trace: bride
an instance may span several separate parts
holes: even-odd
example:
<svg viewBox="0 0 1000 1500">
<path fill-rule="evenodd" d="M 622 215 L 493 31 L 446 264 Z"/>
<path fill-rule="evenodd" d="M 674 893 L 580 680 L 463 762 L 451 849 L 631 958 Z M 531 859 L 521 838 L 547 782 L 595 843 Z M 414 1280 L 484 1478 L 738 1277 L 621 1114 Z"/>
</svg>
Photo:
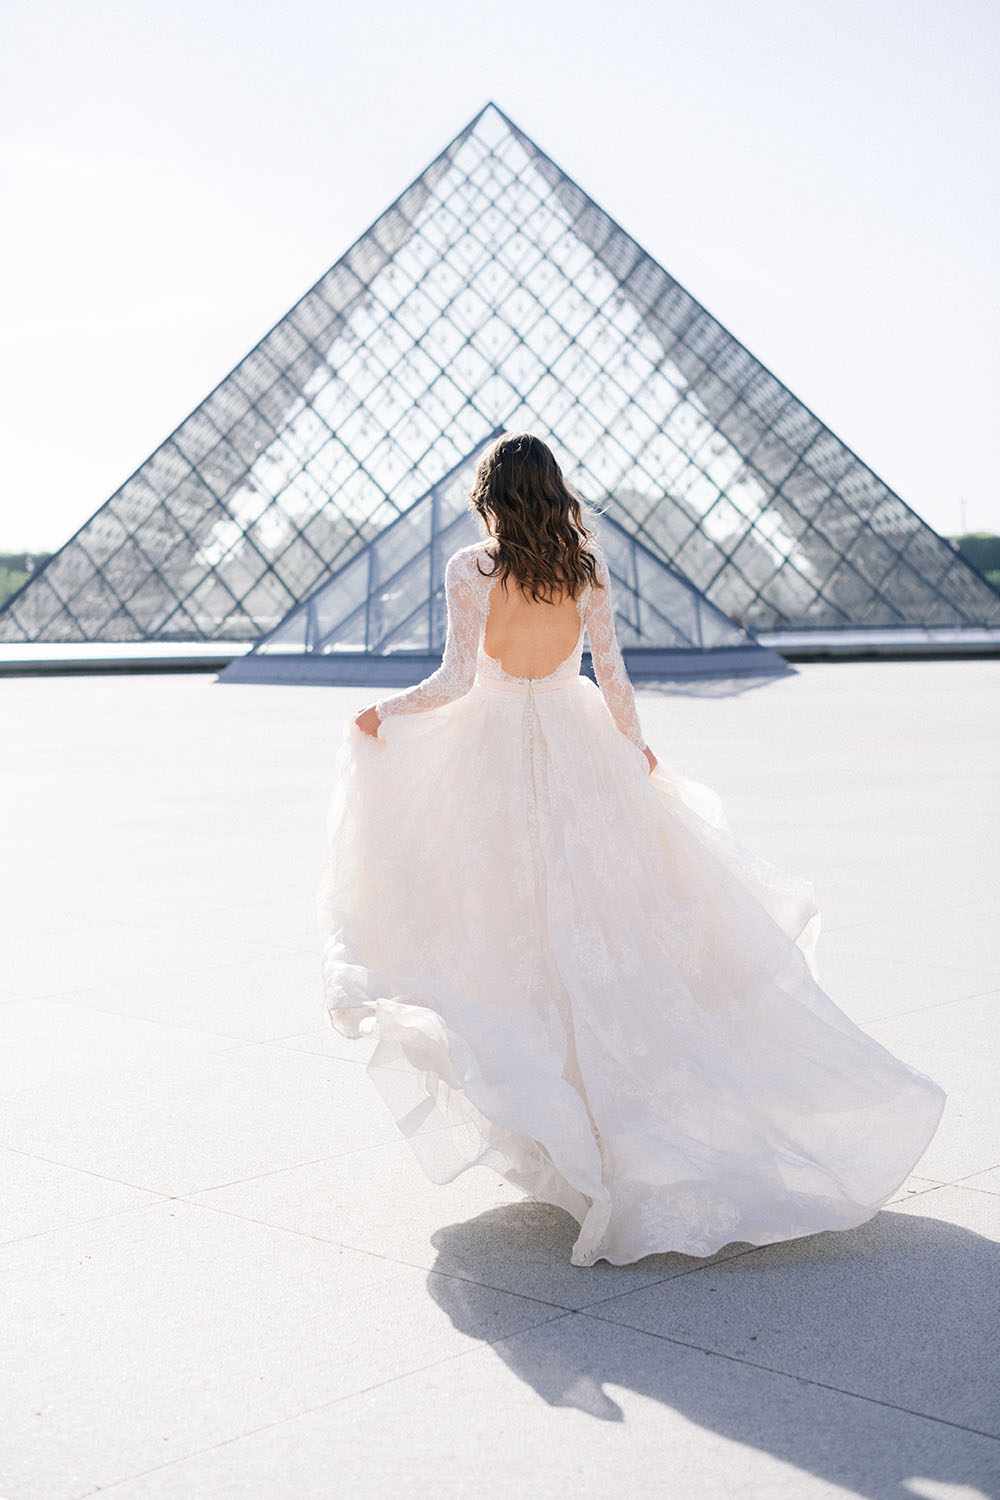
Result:
<svg viewBox="0 0 1000 1500">
<path fill-rule="evenodd" d="M 945 1092 L 854 1025 L 819 985 L 815 951 L 821 921 L 812 884 L 768 863 L 736 842 L 716 793 L 660 764 L 645 742 L 615 630 L 611 583 L 603 548 L 547 445 L 532 435 L 508 433 L 492 444 L 481 460 L 470 500 L 486 535 L 451 555 L 446 567 L 447 638 L 441 666 L 421 683 L 376 702 L 345 723 L 329 814 L 329 857 L 319 895 L 325 1012 L 339 1033 L 374 1041 L 367 1070 L 429 1178 L 443 1184 L 472 1165 L 486 1165 L 529 1196 L 564 1208 L 579 1225 L 571 1262 L 628 1264 L 657 1251 L 706 1257 L 732 1241 L 758 1245 L 861 1224 L 877 1212 L 916 1165 L 940 1122 Z M 598 686 L 579 671 L 586 632 Z"/>
</svg>

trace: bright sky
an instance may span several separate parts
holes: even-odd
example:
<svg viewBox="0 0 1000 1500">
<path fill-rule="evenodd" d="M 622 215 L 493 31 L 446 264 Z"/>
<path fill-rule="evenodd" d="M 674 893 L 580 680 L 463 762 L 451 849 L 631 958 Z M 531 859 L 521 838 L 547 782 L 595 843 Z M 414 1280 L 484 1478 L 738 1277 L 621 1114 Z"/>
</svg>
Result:
<svg viewBox="0 0 1000 1500">
<path fill-rule="evenodd" d="M 999 528 L 1000 305 L 997 268 L 1000 239 L 1000 7 L 995 0 L 617 0 L 508 0 L 493 8 L 443 0 L 284 0 L 280 6 L 255 0 L 6 0 L 0 46 L 0 179 L 5 223 L 0 286 L 0 396 L 4 418 L 0 550 L 54 549 L 94 511 L 490 98 L 939 532 Z"/>
</svg>

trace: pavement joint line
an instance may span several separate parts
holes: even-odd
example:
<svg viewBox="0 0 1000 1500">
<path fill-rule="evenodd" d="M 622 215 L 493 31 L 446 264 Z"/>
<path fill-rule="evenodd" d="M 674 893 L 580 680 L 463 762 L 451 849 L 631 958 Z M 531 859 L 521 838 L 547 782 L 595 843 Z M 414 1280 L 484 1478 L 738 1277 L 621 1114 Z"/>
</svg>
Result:
<svg viewBox="0 0 1000 1500">
<path fill-rule="evenodd" d="M 560 1315 L 577 1312 L 578 1308 L 525 1292 L 517 1291 L 458 1272 L 426 1267 L 418 1263 L 380 1251 L 367 1249 L 325 1236 L 276 1224 L 228 1209 L 193 1202 L 191 1206 L 209 1208 L 213 1212 L 257 1224 L 262 1227 L 344 1249 L 373 1259 L 419 1271 L 426 1276 L 438 1276 L 493 1291 L 544 1307 L 553 1309 Z"/>
<path fill-rule="evenodd" d="M 923 915 L 929 919 L 937 915 L 940 908 L 957 913 L 976 910 L 981 906 L 993 904 L 986 899 L 977 895 L 952 901 L 937 902 L 924 908 L 911 903 L 909 910 L 911 915 Z M 874 932 L 883 932 L 885 923 L 871 916 L 856 919 L 835 917 L 831 913 L 830 925 L 824 924 L 823 933 L 842 932 L 853 932 L 868 928 Z M 902 959 L 889 955 L 889 961 L 917 963 L 917 959 Z M 832 906 L 835 898 L 827 896 L 827 905 Z M 840 867 L 842 873 L 852 868 L 847 865 Z"/>
<path fill-rule="evenodd" d="M 706 1263 L 687 1267 L 663 1276 L 634 1289 L 635 1292 L 641 1292 L 691 1274 L 711 1271 L 722 1265 L 729 1265 L 741 1258 L 771 1248 L 775 1241 L 759 1245 L 750 1245 L 729 1255 L 719 1255 Z M 913 1198 L 947 1187 L 961 1186 L 960 1180 L 947 1182 L 928 1179 L 929 1187 L 908 1194 L 903 1198 L 892 1200 L 883 1205 L 877 1212 L 891 1212 L 901 1204 L 909 1201 Z M 617 1292 L 583 1305 L 576 1310 L 583 1312 L 598 1308 L 607 1302 L 630 1296 L 633 1292 Z M 980 1189 L 989 1196 L 998 1196 L 990 1189 Z M 966 1176 L 974 1176 L 980 1173 L 974 1172 Z M 994 1168 L 985 1168 L 986 1172 Z"/>
<path fill-rule="evenodd" d="M 866 1026 L 879 1024 L 884 1021 L 892 1021 L 907 1015 L 919 1014 L 923 1012 L 956 1004 L 978 998 L 993 996 L 1000 996 L 1000 989 L 993 985 L 984 990 L 965 995 L 953 997 L 952 999 L 933 1002 L 925 1006 L 914 1007 L 905 1011 L 899 1011 L 877 1018 L 865 1023 Z"/>
<path fill-rule="evenodd" d="M 42 995 L 28 995 L 5 992 L 0 999 L 8 998 L 13 1001 L 46 1001 L 50 1003 L 71 1004 L 76 1011 L 93 1011 L 126 1020 L 167 1027 L 174 1030 L 190 1031 L 199 1036 L 222 1037 L 233 1041 L 233 1048 L 219 1048 L 219 1052 L 233 1050 L 240 1047 L 280 1045 L 289 1050 L 327 1056 L 356 1065 L 366 1063 L 365 1057 L 343 1058 L 302 1046 L 291 1047 L 287 1045 L 290 1040 L 304 1034 L 301 1030 L 265 1037 L 236 1037 L 232 1033 L 215 1031 L 209 1028 L 178 1025 L 155 1017 L 137 1016 L 128 1011 L 120 1011 L 94 1004 L 83 1005 L 72 1002 L 69 997 L 76 995 L 103 994 L 106 988 L 118 988 L 114 985 L 103 987 L 90 987 L 73 990 L 52 992 Z M 318 1029 L 317 1035 L 327 1035 Z"/>
<path fill-rule="evenodd" d="M 245 1431 L 233 1434 L 209 1445 L 125 1476 L 70 1497 L 65 1500 L 88 1500 L 93 1495 L 110 1493 L 119 1485 L 131 1483 L 152 1473 L 171 1468 L 232 1444 L 349 1401 L 448 1363 L 471 1357 L 512 1338 L 574 1315 L 575 1310 L 569 1309 L 539 1323 L 493 1340 L 477 1339 L 472 1347 L 460 1350 L 410 1370 L 403 1370 L 380 1381 L 284 1416 Z"/>
<path fill-rule="evenodd" d="M 321 1049 L 302 1047 L 304 1046 L 292 1047 L 287 1044 L 292 1037 L 303 1035 L 302 1031 L 290 1032 L 277 1037 L 255 1038 L 245 1038 L 236 1042 L 233 1048 L 219 1049 L 229 1051 L 241 1047 L 253 1047 L 282 1046 L 286 1051 L 303 1052 L 315 1056 L 323 1056 L 335 1061 L 348 1063 L 353 1066 L 364 1065 L 368 1059 L 364 1057 L 342 1057 L 334 1053 L 327 1053 Z"/>
<path fill-rule="evenodd" d="M 236 967 L 252 962 L 281 955 L 292 951 L 299 952 L 304 950 L 283 948 L 278 950 L 262 947 L 257 951 L 244 958 L 204 964 L 191 968 L 167 969 L 155 968 L 148 972 L 137 972 L 136 977 L 141 977 L 144 981 L 173 980 L 216 972 L 221 969 Z M 57 999 L 63 995 L 84 992 L 91 989 L 111 987 L 120 983 L 125 985 L 129 980 L 116 981 L 105 981 L 102 985 L 82 986 L 75 990 L 49 990 L 24 996 L 29 999 Z"/>
<path fill-rule="evenodd" d="M 87 990 L 52 993 L 42 996 L 30 996 L 22 997 L 28 1000 L 44 1000 L 49 1003 L 71 1006 L 74 1012 L 84 1014 L 88 1011 L 111 1016 L 127 1022 L 137 1022 L 143 1025 L 151 1025 L 171 1030 L 189 1032 L 198 1037 L 220 1037 L 233 1041 L 234 1046 L 247 1045 L 246 1040 L 237 1038 L 227 1032 L 218 1032 L 202 1027 L 195 1027 L 162 1020 L 156 1017 L 138 1016 L 126 1011 L 118 1011 L 106 1006 L 73 1003 L 68 997 L 73 994 L 89 994 Z M 217 1048 L 220 1053 L 234 1048 Z"/>
<path fill-rule="evenodd" d="M 121 1186 L 155 1194 L 164 1200 L 172 1199 L 180 1195 L 166 1193 L 139 1183 L 134 1183 L 126 1179 L 97 1171 L 91 1168 L 82 1166 L 20 1147 L 7 1144 L 0 1139 L 0 1151 L 5 1151 L 93 1177 Z M 120 1211 L 114 1209 L 109 1216 Z"/>
<path fill-rule="evenodd" d="M 1000 1161 L 988 1167 L 980 1169 L 964 1174 L 963 1177 L 954 1179 L 947 1184 L 941 1185 L 957 1185 L 972 1176 L 977 1176 L 986 1171 L 1000 1171 Z"/>
<path fill-rule="evenodd" d="M 997 964 L 985 964 L 968 965 L 949 962 L 939 962 L 934 959 L 921 957 L 901 958 L 884 953 L 865 953 L 852 949 L 846 956 L 868 963 L 882 963 L 913 970 L 919 973 L 925 973 L 930 969 L 935 969 L 949 975 L 966 975 L 982 978 L 987 974 L 992 974 L 998 971 Z M 948 1004 L 952 1001 L 933 1002 L 933 1004 Z M 830 958 L 829 962 L 836 962 Z"/>
<path fill-rule="evenodd" d="M 161 1195 L 159 1201 L 128 1205 L 116 1210 L 72 1220 L 64 1224 L 54 1225 L 27 1235 L 21 1235 L 5 1241 L 0 1241 L 0 1253 L 9 1247 L 24 1244 L 31 1240 L 47 1235 L 61 1233 L 90 1224 L 99 1223 L 128 1214 L 141 1212 L 161 1206 L 165 1202 L 174 1201 Z"/>
<path fill-rule="evenodd" d="M 954 1185 L 928 1180 L 928 1185 L 924 1188 L 910 1190 L 901 1196 L 890 1200 L 882 1207 L 887 1212 L 900 1204 L 908 1202 L 918 1197 L 940 1190 L 940 1188 Z"/>
<path fill-rule="evenodd" d="M 242 1048 L 282 1045 L 287 1050 L 306 1053 L 312 1056 L 321 1056 L 333 1061 L 350 1063 L 353 1067 L 366 1062 L 365 1058 L 347 1058 L 305 1047 L 287 1047 L 288 1038 L 304 1035 L 300 1030 L 277 1037 L 253 1038 L 237 1037 L 230 1033 L 164 1021 L 156 1017 L 138 1016 L 128 1011 L 119 1011 L 106 1006 L 91 1004 L 83 1005 L 72 1002 L 68 997 L 74 995 L 86 995 L 92 992 L 89 988 L 73 991 L 50 992 L 44 995 L 15 995 L 10 997 L 15 1001 L 40 1001 L 71 1006 L 76 1013 L 92 1012 L 113 1016 L 125 1021 L 158 1026 L 177 1031 L 186 1031 L 200 1037 L 219 1037 L 233 1042 L 232 1047 L 220 1047 L 215 1051 L 223 1053 Z"/>
<path fill-rule="evenodd" d="M 345 1157 L 381 1149 L 391 1145 L 397 1145 L 400 1138 L 389 1136 L 386 1140 L 370 1142 L 366 1145 L 352 1146 L 343 1151 L 327 1153 L 318 1158 L 312 1158 L 279 1166 L 244 1177 L 211 1184 L 206 1187 L 193 1189 L 180 1193 L 162 1195 L 173 1199 L 194 1201 L 194 1194 L 205 1193 L 253 1182 L 274 1175 L 295 1171 L 301 1168 L 339 1160 Z M 448 1124 L 421 1133 L 429 1135 L 453 1128 Z"/>
<path fill-rule="evenodd" d="M 48 1156 L 0 1141 L 0 1151 L 6 1151 L 94 1177 L 125 1187 L 155 1194 L 162 1201 L 186 1201 L 198 1206 L 209 1206 L 196 1203 L 194 1195 L 249 1183 L 274 1175 L 289 1172 L 397 1144 L 398 1138 L 391 1136 L 383 1141 L 376 1141 L 360 1146 L 352 1146 L 341 1152 L 326 1153 L 320 1157 L 285 1164 L 245 1177 L 213 1183 L 207 1186 L 176 1193 L 169 1193 L 121 1178 L 80 1166 L 75 1163 Z M 73 1223 L 93 1221 L 71 1220 L 66 1224 L 52 1226 L 37 1233 L 52 1233 L 71 1227 Z M 454 1128 L 448 1124 L 423 1133 L 428 1135 Z M 99 1215 L 94 1217 L 111 1217 L 126 1210 L 112 1210 L 108 1215 Z M 18 1236 L 19 1239 L 36 1237 L 32 1236 Z M 16 1243 L 14 1239 L 3 1243 Z M 149 1207 L 145 1204 L 132 1207 Z M 254 1222 L 267 1223 L 262 1220 Z"/>
<path fill-rule="evenodd" d="M 867 1402 L 920 1419 L 943 1425 L 1000 1443 L 1000 1432 L 990 1432 L 925 1412 L 921 1412 L 881 1398 L 845 1388 L 788 1370 L 784 1370 L 720 1350 L 709 1348 L 665 1334 L 602 1316 L 584 1309 L 579 1314 L 599 1322 L 629 1329 L 634 1332 L 643 1333 L 666 1342 L 702 1353 L 708 1357 L 717 1357 L 753 1369 L 757 1369 L 785 1379 L 793 1380 L 854 1399 Z"/>
<path fill-rule="evenodd" d="M 332 1061 L 342 1062 L 354 1067 L 365 1064 L 366 1059 L 360 1058 L 341 1057 L 334 1053 L 327 1053 L 321 1049 L 302 1047 L 289 1047 L 284 1038 L 264 1038 L 262 1039 L 246 1039 L 234 1041 L 233 1046 L 223 1047 L 216 1050 L 223 1053 L 248 1048 L 278 1046 L 284 1050 L 319 1057 L 324 1057 Z M 205 1033 L 224 1036 L 229 1034 L 221 1033 Z"/>
<path fill-rule="evenodd" d="M 288 1034 L 281 1037 L 268 1039 L 268 1044 L 282 1046 L 287 1050 L 308 1052 L 321 1051 L 323 1049 L 310 1048 L 303 1045 L 293 1046 L 292 1042 L 295 1037 L 305 1035 L 301 1031 Z M 365 1065 L 368 1059 L 361 1056 L 354 1058 L 343 1058 L 342 1060 L 358 1064 Z"/>
<path fill-rule="evenodd" d="M 962 1191 L 970 1191 L 990 1197 L 995 1197 L 1000 1196 L 1000 1187 L 995 1189 L 978 1187 L 969 1184 L 967 1180 L 961 1180 L 953 1183 L 945 1184 L 941 1184 L 942 1187 L 957 1188 Z M 913 1196 L 919 1196 L 923 1194 L 917 1194 Z"/>
<path fill-rule="evenodd" d="M 253 1182 L 266 1177 L 324 1163 L 396 1143 L 391 1137 L 383 1142 L 375 1142 L 366 1146 L 352 1147 L 345 1151 L 283 1165 L 252 1175 L 178 1193 L 169 1193 L 72 1163 L 0 1142 L 0 1151 L 6 1151 L 75 1172 L 80 1172 L 123 1187 L 154 1194 L 161 1202 L 178 1201 L 189 1202 L 198 1207 L 210 1206 L 196 1202 L 195 1195 Z M 38 1234 L 55 1233 L 70 1228 L 77 1223 L 90 1222 L 105 1217 L 114 1217 L 119 1213 L 154 1206 L 150 1204 L 140 1204 L 79 1220 L 73 1220 L 37 1232 Z M 36 1237 L 35 1234 L 0 1243 L 15 1243 L 19 1240 Z M 258 1220 L 262 1225 L 268 1221 Z"/>
<path fill-rule="evenodd" d="M 717 1252 L 717 1256 L 706 1263 L 681 1268 L 658 1277 L 632 1290 L 636 1292 L 645 1291 L 655 1286 L 659 1286 L 691 1274 L 711 1271 L 723 1264 L 729 1264 L 745 1256 L 769 1247 L 765 1245 L 749 1245 L 746 1249 L 734 1251 L 731 1255 L 724 1255 Z M 585 1311 L 602 1306 L 606 1302 L 618 1300 L 623 1297 L 632 1295 L 632 1291 L 617 1291 L 580 1306 L 577 1311 Z"/>
<path fill-rule="evenodd" d="M 922 971 L 929 967 L 961 973 L 976 974 L 982 972 L 984 965 L 977 963 L 956 962 L 952 960 L 939 961 L 939 959 L 916 954 L 911 948 L 907 957 L 884 951 L 872 954 L 861 952 L 851 948 L 850 955 L 856 958 L 916 969 Z M 842 924 L 823 926 L 819 941 L 835 932 L 841 933 L 869 929 L 874 933 L 884 934 L 887 924 L 883 921 L 855 924 L 849 927 Z M 996 968 L 996 963 L 985 965 L 988 971 Z"/>
<path fill-rule="evenodd" d="M 45 1000 L 55 1002 L 63 1001 L 64 997 L 76 995 L 85 995 L 93 993 L 102 993 L 107 986 L 89 985 L 72 989 L 52 991 L 48 991 L 42 994 L 30 994 L 22 992 L 11 996 L 12 998 L 24 1000 Z"/>
</svg>

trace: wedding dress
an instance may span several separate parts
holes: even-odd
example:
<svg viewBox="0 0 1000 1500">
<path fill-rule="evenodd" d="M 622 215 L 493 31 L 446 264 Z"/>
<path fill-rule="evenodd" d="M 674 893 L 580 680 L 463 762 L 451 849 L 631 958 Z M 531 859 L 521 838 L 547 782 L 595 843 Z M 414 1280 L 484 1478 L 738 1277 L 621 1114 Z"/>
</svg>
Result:
<svg viewBox="0 0 1000 1500">
<path fill-rule="evenodd" d="M 732 1241 L 762 1244 L 859 1225 L 874 1215 L 912 1170 L 937 1128 L 946 1094 L 856 1026 L 820 987 L 816 959 L 820 920 L 813 884 L 771 865 L 735 841 L 717 793 L 660 763 L 650 775 L 633 692 L 616 637 L 608 566 L 600 543 L 591 543 L 603 589 L 586 585 L 577 599 L 580 627 L 575 649 L 551 673 L 530 679 L 510 675 L 483 647 L 492 590 L 486 542 L 457 550 L 446 568 L 447 640 L 441 666 L 425 680 L 376 704 L 381 720 L 377 739 L 347 721 L 338 751 L 329 818 L 329 858 L 319 893 L 325 1012 L 340 1034 L 375 1040 L 367 1069 L 430 1180 L 443 1184 L 474 1164 L 486 1165 L 529 1196 L 564 1208 L 579 1224 L 571 1263 L 630 1263 L 657 1251 L 705 1257 Z M 579 672 L 586 631 L 598 685 Z"/>
</svg>

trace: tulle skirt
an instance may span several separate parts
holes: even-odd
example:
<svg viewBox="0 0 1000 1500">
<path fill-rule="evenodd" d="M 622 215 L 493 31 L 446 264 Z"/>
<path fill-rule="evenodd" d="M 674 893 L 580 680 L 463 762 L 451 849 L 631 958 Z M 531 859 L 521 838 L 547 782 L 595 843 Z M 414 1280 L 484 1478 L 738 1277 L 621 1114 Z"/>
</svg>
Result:
<svg viewBox="0 0 1000 1500">
<path fill-rule="evenodd" d="M 374 740 L 348 719 L 337 754 L 328 825 L 328 862 L 319 893 L 325 1014 L 341 1034 L 375 1041 L 367 1069 L 430 1180 L 443 1184 L 473 1165 L 485 1165 L 531 1197 L 563 1207 L 580 1225 L 570 1260 L 625 1264 L 664 1250 L 705 1257 L 731 1242 L 763 1244 L 864 1223 L 892 1195 L 920 1158 L 938 1126 L 946 1094 L 856 1026 L 820 987 L 816 953 L 821 919 L 812 883 L 773 866 L 736 842 L 717 793 L 660 763 L 650 776 L 645 755 L 619 732 L 592 680 L 576 676 L 532 683 L 478 677 L 468 695 L 427 712 L 388 716 Z"/>
</svg>

